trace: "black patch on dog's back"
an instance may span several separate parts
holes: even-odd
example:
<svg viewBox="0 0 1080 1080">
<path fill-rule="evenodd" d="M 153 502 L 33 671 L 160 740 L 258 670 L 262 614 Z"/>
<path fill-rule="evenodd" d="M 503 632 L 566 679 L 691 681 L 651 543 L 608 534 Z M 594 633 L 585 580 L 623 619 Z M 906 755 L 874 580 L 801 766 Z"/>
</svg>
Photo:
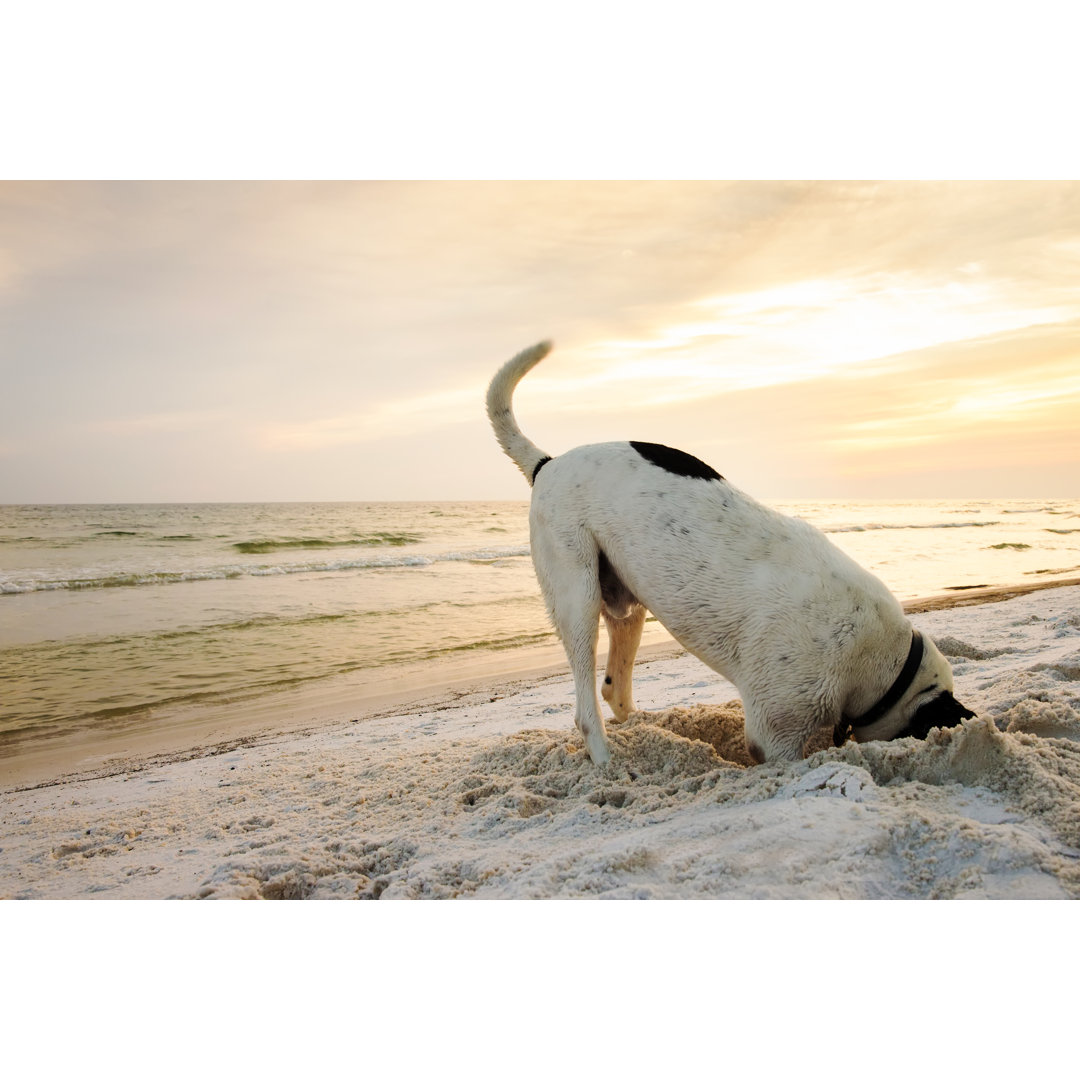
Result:
<svg viewBox="0 0 1080 1080">
<path fill-rule="evenodd" d="M 550 456 L 545 456 L 538 461 L 533 470 L 530 482 L 535 485 L 536 478 L 543 466 L 552 460 Z"/>
<path fill-rule="evenodd" d="M 649 462 L 675 475 L 696 479 L 723 480 L 722 476 L 709 466 L 695 457 L 682 451 L 659 444 L 635 441 L 630 441 L 630 445 Z"/>
</svg>

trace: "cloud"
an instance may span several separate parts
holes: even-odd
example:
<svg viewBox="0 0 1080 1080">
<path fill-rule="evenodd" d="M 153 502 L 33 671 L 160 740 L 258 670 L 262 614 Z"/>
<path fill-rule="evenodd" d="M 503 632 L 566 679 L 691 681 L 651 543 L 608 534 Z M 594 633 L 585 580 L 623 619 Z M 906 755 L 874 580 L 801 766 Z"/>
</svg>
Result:
<svg viewBox="0 0 1080 1080">
<path fill-rule="evenodd" d="M 81 433 L 86 434 L 126 438 L 151 434 L 192 432 L 208 427 L 217 427 L 229 421 L 231 415 L 221 410 L 199 410 L 195 411 L 164 412 L 113 418 L 89 419 L 81 425 Z"/>
<path fill-rule="evenodd" d="M 879 397 L 880 405 L 872 416 L 850 421 L 830 442 L 851 457 L 852 468 L 881 467 L 881 454 L 892 455 L 897 448 L 919 441 L 933 447 L 976 448 L 988 463 L 1002 456 L 1002 449 L 1022 438 L 1045 446 L 1040 459 L 1046 464 L 1062 464 L 1065 459 L 1080 464 L 1080 444 L 1071 435 L 1080 429 L 1080 320 L 1063 326 L 1037 327 L 930 350 L 908 358 L 902 377 L 893 376 Z M 1067 448 L 1056 440 L 1068 434 Z"/>
<path fill-rule="evenodd" d="M 441 434 L 446 427 L 469 422 L 482 407 L 484 387 L 479 385 L 467 389 L 378 402 L 366 410 L 316 419 L 302 423 L 265 425 L 257 430 L 256 436 L 259 443 L 268 450 L 282 452 L 371 443 L 390 438 L 400 438 L 421 432 Z"/>
<path fill-rule="evenodd" d="M 171 474 L 181 499 L 187 463 L 244 455 L 232 482 L 272 493 L 290 457 L 325 465 L 321 490 L 355 491 L 342 448 L 356 448 L 374 482 L 381 448 L 413 447 L 395 463 L 401 498 L 436 495 L 431 463 L 444 460 L 446 440 L 469 448 L 470 491 L 516 495 L 486 432 L 482 387 L 507 356 L 542 337 L 554 337 L 559 349 L 522 387 L 516 403 L 527 431 L 550 432 L 552 447 L 604 437 L 652 437 L 735 453 L 751 445 L 764 479 L 795 478 L 809 490 L 853 469 L 905 477 L 921 452 L 942 445 L 934 424 L 971 434 L 981 415 L 1038 458 L 1038 417 L 1047 417 L 1044 446 L 1059 454 L 1058 417 L 1071 417 L 1070 355 L 1050 361 L 1051 343 L 1069 344 L 1080 309 L 1080 183 L 451 183 L 0 184 L 0 378 L 11 402 L 4 438 L 16 451 L 21 493 L 40 488 L 93 499 L 95 484 L 116 496 L 117 441 Z M 79 440 L 81 490 L 66 487 L 63 464 L 42 449 Z M 1015 448 L 979 442 L 988 472 Z M 965 341 L 978 360 L 961 372 Z M 464 484 L 465 468 L 437 482 Z M 226 483 L 220 468 L 200 489 Z M 246 491 L 220 488 L 222 498 L 244 498 Z"/>
<path fill-rule="evenodd" d="M 919 361 L 920 352 L 967 340 L 978 341 L 1009 332 L 1059 324 L 1062 319 L 1080 314 L 1080 287 L 1072 303 L 1027 306 L 1009 295 L 1000 283 L 982 281 L 950 283 L 904 275 L 877 275 L 864 278 L 802 281 L 791 286 L 709 299 L 686 307 L 699 321 L 677 321 L 637 340 L 599 341 L 588 347 L 589 365 L 573 364 L 572 375 L 549 375 L 547 382 L 538 384 L 533 396 L 549 403 L 562 395 L 569 410 L 620 410 L 644 400 L 657 407 L 741 389 L 793 383 L 850 372 L 864 380 L 880 370 L 901 370 Z M 1011 381 L 1026 381 L 1031 372 L 1013 365 Z M 548 372 L 565 370 L 567 360 L 551 362 Z"/>
</svg>

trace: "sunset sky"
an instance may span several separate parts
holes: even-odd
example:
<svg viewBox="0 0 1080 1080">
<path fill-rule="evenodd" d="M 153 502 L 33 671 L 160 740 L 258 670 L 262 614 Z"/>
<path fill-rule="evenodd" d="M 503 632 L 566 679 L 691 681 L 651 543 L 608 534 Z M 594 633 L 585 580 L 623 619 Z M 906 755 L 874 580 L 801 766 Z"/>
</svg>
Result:
<svg viewBox="0 0 1080 1080">
<path fill-rule="evenodd" d="M 512 353 L 547 336 L 557 349 L 519 388 L 514 405 L 525 432 L 551 455 L 585 442 L 632 438 L 681 446 L 759 498 L 1079 496 L 1080 472 L 1080 182 L 477 182 L 0 183 L 0 368 L 5 406 L 0 436 L 0 502 L 525 499 L 528 487 L 494 443 L 482 406 L 487 380 Z"/>
</svg>

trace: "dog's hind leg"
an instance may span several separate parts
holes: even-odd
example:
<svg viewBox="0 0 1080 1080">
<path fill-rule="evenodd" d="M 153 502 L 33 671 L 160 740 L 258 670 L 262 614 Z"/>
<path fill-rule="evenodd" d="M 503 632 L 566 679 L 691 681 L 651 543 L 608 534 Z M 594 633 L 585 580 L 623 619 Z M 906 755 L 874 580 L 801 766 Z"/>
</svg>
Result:
<svg viewBox="0 0 1080 1080">
<path fill-rule="evenodd" d="M 602 695 L 609 705 L 617 721 L 625 722 L 634 707 L 632 685 L 634 659 L 639 645 L 646 616 L 646 608 L 636 603 L 630 606 L 628 614 L 621 618 L 616 617 L 604 607 L 603 614 L 609 637 L 609 647 Z"/>
<path fill-rule="evenodd" d="M 645 609 L 617 574 L 604 552 L 600 550 L 598 554 L 598 576 L 602 601 L 602 610 L 609 637 L 608 659 L 602 693 L 619 722 L 624 722 L 634 707 L 632 696 L 633 663 L 640 641 L 646 614 Z"/>
</svg>

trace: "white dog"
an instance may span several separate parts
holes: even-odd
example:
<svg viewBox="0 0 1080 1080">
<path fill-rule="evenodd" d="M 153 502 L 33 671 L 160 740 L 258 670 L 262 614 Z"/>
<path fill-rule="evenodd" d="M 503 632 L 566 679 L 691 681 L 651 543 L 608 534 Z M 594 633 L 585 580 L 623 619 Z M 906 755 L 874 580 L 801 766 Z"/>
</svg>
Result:
<svg viewBox="0 0 1080 1080">
<path fill-rule="evenodd" d="M 914 631 L 888 588 L 809 524 L 768 509 L 734 487 L 703 462 L 680 451 L 650 443 L 620 442 L 583 446 L 552 459 L 523 435 L 513 416 L 510 399 L 519 380 L 552 350 L 546 341 L 516 355 L 496 374 L 487 393 L 488 413 L 500 445 L 533 486 L 530 516 L 531 553 L 550 617 L 564 645 L 575 682 L 577 705 L 575 720 L 594 763 L 601 765 L 611 759 L 596 691 L 596 652 L 599 618 L 603 615 L 610 641 L 603 696 L 620 722 L 633 710 L 632 669 L 647 610 L 688 650 L 737 686 L 745 708 L 747 752 L 757 761 L 800 759 L 807 740 L 823 726 L 832 727 L 837 746 L 851 733 L 857 741 L 926 735 L 932 727 L 951 726 L 974 714 L 954 699 L 951 668 L 933 642 Z"/>
</svg>

